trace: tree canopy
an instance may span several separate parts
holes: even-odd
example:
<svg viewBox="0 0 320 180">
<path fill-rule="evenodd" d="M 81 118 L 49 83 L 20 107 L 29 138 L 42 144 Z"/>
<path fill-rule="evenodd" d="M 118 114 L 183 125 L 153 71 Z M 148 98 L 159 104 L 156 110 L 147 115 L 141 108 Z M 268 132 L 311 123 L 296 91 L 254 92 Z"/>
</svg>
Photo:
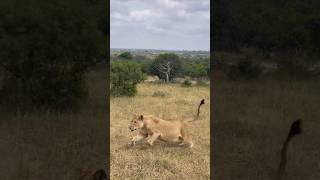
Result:
<svg viewBox="0 0 320 180">
<path fill-rule="evenodd" d="M 0 4 L 0 69 L 2 76 L 2 80 L 0 88 L 0 100 L 7 103 L 11 102 L 14 104 L 29 104 L 33 106 L 64 108 L 68 108 L 72 107 L 85 99 L 87 90 L 84 79 L 84 73 L 92 66 L 96 63 L 105 59 L 107 37 L 108 33 L 106 24 L 107 20 L 105 15 L 106 5 L 104 1 L 86 0 L 72 0 L 68 1 L 58 0 L 55 1 L 49 0 L 38 1 L 34 0 L 28 0 L 21 3 L 17 1 L 2 0 Z"/>
<path fill-rule="evenodd" d="M 132 54 L 129 52 L 124 52 L 119 55 L 118 56 L 119 59 L 123 59 L 130 60 L 133 58 Z"/>
<path fill-rule="evenodd" d="M 239 51 L 240 48 L 247 47 L 253 47 L 263 54 L 267 54 L 271 52 L 278 54 L 285 54 L 296 55 L 307 54 L 311 56 L 315 55 L 319 55 L 320 46 L 319 42 L 320 34 L 320 1 L 316 0 L 294 0 L 290 1 L 286 0 L 282 1 L 256 0 L 232 0 L 228 1 L 220 0 L 216 0 L 213 6 L 214 19 L 213 36 L 214 47 L 216 50 L 233 51 Z"/>
<path fill-rule="evenodd" d="M 159 78 L 164 80 L 167 82 L 171 80 L 179 74 L 181 70 L 181 62 L 178 55 L 177 55 L 173 53 L 165 53 L 157 56 L 151 65 L 152 71 L 153 74 L 158 76 Z"/>
</svg>

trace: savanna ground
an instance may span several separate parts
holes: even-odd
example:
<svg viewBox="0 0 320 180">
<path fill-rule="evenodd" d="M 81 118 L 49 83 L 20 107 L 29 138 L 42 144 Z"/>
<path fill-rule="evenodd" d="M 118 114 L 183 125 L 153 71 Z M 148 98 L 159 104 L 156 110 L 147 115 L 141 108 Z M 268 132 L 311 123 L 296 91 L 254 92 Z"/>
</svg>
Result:
<svg viewBox="0 0 320 180">
<path fill-rule="evenodd" d="M 137 96 L 130 98 L 126 97 L 116 98 L 111 98 L 110 107 L 110 141 L 111 179 L 183 179 L 210 179 L 210 115 L 209 111 L 210 107 L 210 90 L 209 86 L 203 87 L 182 87 L 177 84 L 145 84 L 139 84 Z M 132 148 L 128 148 L 127 145 L 130 140 L 137 132 L 131 132 L 128 128 L 129 123 L 134 114 L 147 113 L 166 119 L 185 118 L 192 117 L 196 112 L 197 107 L 201 99 L 205 99 L 206 103 L 201 110 L 199 121 L 192 122 L 190 130 L 195 144 L 193 148 L 181 147 L 176 144 L 156 141 L 153 147 L 146 145 L 145 141 L 139 142 Z M 154 92 L 159 92 L 158 96 L 154 96 Z"/>
<path fill-rule="evenodd" d="M 5 112 L 1 112 L 0 117 L 0 152 L 1 156 L 0 167 L 0 180 L 79 180 L 81 176 L 91 173 L 98 169 L 103 169 L 107 167 L 106 160 L 107 152 L 106 143 L 107 131 L 106 122 L 107 118 L 106 109 L 106 73 L 105 66 L 98 68 L 88 74 L 89 96 L 88 102 L 83 105 L 83 109 L 77 112 L 59 113 L 49 111 L 45 112 L 22 114 L 13 114 Z"/>
<path fill-rule="evenodd" d="M 214 158 L 214 179 L 220 180 L 268 180 L 273 179 L 279 163 L 281 146 L 288 133 L 291 124 L 295 119 L 299 118 L 303 119 L 302 125 L 303 133 L 293 139 L 289 145 L 286 175 L 288 180 L 315 180 L 320 179 L 320 110 L 320 87 L 319 80 L 281 80 L 259 80 L 246 82 L 236 81 L 227 81 L 221 74 L 216 73 L 212 80 L 215 102 L 215 112 L 213 116 L 214 130 L 213 128 L 214 140 L 214 150 L 212 154 Z"/>
</svg>

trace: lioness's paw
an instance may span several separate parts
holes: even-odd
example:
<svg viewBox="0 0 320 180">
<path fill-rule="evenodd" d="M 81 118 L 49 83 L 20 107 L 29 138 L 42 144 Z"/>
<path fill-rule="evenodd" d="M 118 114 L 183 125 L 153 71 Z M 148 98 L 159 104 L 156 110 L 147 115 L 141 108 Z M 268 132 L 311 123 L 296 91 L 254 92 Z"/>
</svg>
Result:
<svg viewBox="0 0 320 180">
<path fill-rule="evenodd" d="M 147 141 L 150 146 L 153 146 L 153 143 L 150 139 Z"/>
<path fill-rule="evenodd" d="M 192 148 L 194 145 L 192 142 L 189 144 L 189 148 Z"/>
<path fill-rule="evenodd" d="M 128 147 L 132 147 L 136 144 L 134 143 L 136 142 L 132 141 L 128 143 Z"/>
</svg>

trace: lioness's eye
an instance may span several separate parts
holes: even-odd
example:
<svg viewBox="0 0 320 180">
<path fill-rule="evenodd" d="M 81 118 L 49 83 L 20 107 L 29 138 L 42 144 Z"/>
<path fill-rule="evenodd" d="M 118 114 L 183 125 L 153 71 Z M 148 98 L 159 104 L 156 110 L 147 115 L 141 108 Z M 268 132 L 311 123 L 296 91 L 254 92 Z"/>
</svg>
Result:
<svg viewBox="0 0 320 180">
<path fill-rule="evenodd" d="M 133 122 L 136 123 L 136 121 Z"/>
</svg>

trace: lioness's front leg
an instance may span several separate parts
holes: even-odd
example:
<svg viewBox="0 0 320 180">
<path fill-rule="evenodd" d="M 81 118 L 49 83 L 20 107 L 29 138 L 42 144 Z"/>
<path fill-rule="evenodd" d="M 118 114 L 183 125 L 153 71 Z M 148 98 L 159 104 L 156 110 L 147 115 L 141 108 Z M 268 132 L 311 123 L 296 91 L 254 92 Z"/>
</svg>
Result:
<svg viewBox="0 0 320 180">
<path fill-rule="evenodd" d="M 137 135 L 132 138 L 130 144 L 129 142 L 129 146 L 134 146 L 136 142 L 140 141 L 148 136 L 143 134 L 139 134 Z"/>
<path fill-rule="evenodd" d="M 147 141 L 148 142 L 150 146 L 152 146 L 154 141 L 160 136 L 160 133 L 153 133 L 152 136 L 149 137 Z"/>
</svg>

